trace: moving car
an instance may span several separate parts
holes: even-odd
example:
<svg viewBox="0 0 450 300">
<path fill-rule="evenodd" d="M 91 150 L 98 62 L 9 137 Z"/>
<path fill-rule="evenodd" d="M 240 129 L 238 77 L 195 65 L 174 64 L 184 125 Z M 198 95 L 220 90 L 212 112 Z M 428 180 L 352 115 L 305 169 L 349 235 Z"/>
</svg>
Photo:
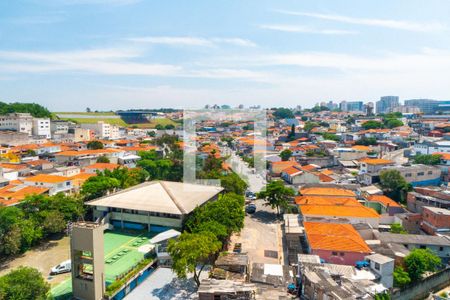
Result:
<svg viewBox="0 0 450 300">
<path fill-rule="evenodd" d="M 56 266 L 52 268 L 50 274 L 53 275 L 59 274 L 66 273 L 71 271 L 71 260 L 67 260 L 62 262 Z"/>
</svg>

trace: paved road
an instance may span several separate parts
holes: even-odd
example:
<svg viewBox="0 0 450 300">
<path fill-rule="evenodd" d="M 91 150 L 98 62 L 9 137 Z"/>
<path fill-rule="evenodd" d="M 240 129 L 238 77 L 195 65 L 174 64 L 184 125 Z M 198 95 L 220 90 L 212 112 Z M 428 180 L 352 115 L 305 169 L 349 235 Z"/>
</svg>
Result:
<svg viewBox="0 0 450 300">
<path fill-rule="evenodd" d="M 283 263 L 282 238 L 280 222 L 277 218 L 276 214 L 276 210 L 264 205 L 264 200 L 259 199 L 252 202 L 257 206 L 255 214 L 247 214 L 244 221 L 244 227 L 239 235 L 234 235 L 231 239 L 231 248 L 236 243 L 241 243 L 243 252 L 248 253 L 251 262 L 276 264 Z M 249 189 L 253 192 L 260 192 L 266 183 L 262 176 L 254 174 L 245 162 L 241 158 L 228 148 L 223 152 L 230 156 L 231 166 L 234 171 L 245 176 L 249 185 Z"/>
<path fill-rule="evenodd" d="M 257 209 L 255 213 L 246 215 L 244 222 L 244 226 L 239 235 L 232 236 L 231 241 L 232 248 L 235 243 L 242 243 L 242 252 L 247 253 L 251 261 L 251 262 L 266 263 L 270 263 L 274 264 L 283 263 L 282 243 L 281 239 L 282 239 L 280 223 L 277 219 L 275 210 L 274 210 L 267 206 L 263 205 L 264 201 L 262 200 L 256 200 L 252 202 L 256 205 Z"/>
<path fill-rule="evenodd" d="M 261 174 L 254 174 L 254 168 L 249 168 L 247 164 L 237 155 L 229 148 L 225 148 L 221 151 L 226 155 L 230 155 L 229 164 L 230 162 L 231 167 L 237 174 L 242 175 L 243 179 L 246 181 L 249 186 L 249 190 L 255 193 L 261 191 L 264 186 L 265 186 L 266 182 L 264 178 Z"/>
</svg>

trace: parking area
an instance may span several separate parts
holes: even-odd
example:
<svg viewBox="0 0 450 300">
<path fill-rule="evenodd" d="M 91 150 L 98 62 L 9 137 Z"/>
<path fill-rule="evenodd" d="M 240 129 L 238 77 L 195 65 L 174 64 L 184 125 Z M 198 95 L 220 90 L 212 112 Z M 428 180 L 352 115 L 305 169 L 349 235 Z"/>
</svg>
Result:
<svg viewBox="0 0 450 300">
<path fill-rule="evenodd" d="M 43 243 L 42 245 L 35 247 L 27 252 L 12 259 L 7 260 L 0 263 L 0 276 L 5 274 L 21 266 L 28 266 L 33 267 L 39 270 L 47 281 L 53 286 L 57 285 L 65 280 L 69 277 L 69 274 L 62 274 L 54 276 L 49 276 L 50 269 L 53 267 L 70 258 L 69 239 L 67 236 L 60 239 L 52 239 Z"/>
</svg>

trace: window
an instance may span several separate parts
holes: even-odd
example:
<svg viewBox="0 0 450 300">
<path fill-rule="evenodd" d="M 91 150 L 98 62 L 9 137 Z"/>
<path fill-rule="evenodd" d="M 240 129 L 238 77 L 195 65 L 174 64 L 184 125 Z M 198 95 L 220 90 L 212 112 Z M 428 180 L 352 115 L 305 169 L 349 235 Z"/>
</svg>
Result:
<svg viewBox="0 0 450 300">
<path fill-rule="evenodd" d="M 380 270 L 380 264 L 379 263 L 375 263 L 375 268 L 376 270 Z"/>
<path fill-rule="evenodd" d="M 406 172 L 405 177 L 411 177 L 411 173 L 407 173 Z"/>
<path fill-rule="evenodd" d="M 340 254 L 339 252 L 340 256 L 344 256 L 344 252 L 340 252 Z"/>
<path fill-rule="evenodd" d="M 423 176 L 424 174 L 424 172 L 419 172 L 418 171 L 417 176 Z"/>
<path fill-rule="evenodd" d="M 339 254 L 336 252 L 332 252 L 333 257 L 334 256 L 337 256 Z"/>
<path fill-rule="evenodd" d="M 428 170 L 428 175 L 430 175 L 434 173 L 430 170 L 429 172 Z"/>
<path fill-rule="evenodd" d="M 439 251 L 443 251 L 444 249 L 445 248 L 441 246 L 440 248 L 439 246 Z"/>
<path fill-rule="evenodd" d="M 420 249 L 426 249 L 426 246 L 424 245 L 420 245 Z"/>
</svg>

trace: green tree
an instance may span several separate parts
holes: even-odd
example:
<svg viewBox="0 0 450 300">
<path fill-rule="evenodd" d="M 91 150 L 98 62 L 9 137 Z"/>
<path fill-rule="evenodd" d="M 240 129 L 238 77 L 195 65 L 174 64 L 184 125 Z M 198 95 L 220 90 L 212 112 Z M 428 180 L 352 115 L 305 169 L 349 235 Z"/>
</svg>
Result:
<svg viewBox="0 0 450 300">
<path fill-rule="evenodd" d="M 432 272 L 436 270 L 439 265 L 441 265 L 441 260 L 435 253 L 428 249 L 420 249 L 416 248 L 409 253 L 405 258 L 404 261 L 406 269 L 412 281 L 416 281 L 420 279 L 424 273 L 428 271 Z"/>
<path fill-rule="evenodd" d="M 313 128 L 318 127 L 319 127 L 319 124 L 317 122 L 307 121 L 307 123 L 306 121 L 303 129 L 305 130 L 303 131 L 310 132 Z"/>
<path fill-rule="evenodd" d="M 273 111 L 273 116 L 277 119 L 285 119 L 294 118 L 294 114 L 293 113 L 290 109 L 286 108 L 276 108 L 274 112 Z"/>
<path fill-rule="evenodd" d="M 384 125 L 381 122 L 373 120 L 369 120 L 369 121 L 363 123 L 362 126 L 363 128 L 367 130 L 370 129 L 376 129 L 383 128 Z"/>
<path fill-rule="evenodd" d="M 326 140 L 331 140 L 339 142 L 340 141 L 340 137 L 335 134 L 325 132 L 323 135 L 323 138 Z"/>
<path fill-rule="evenodd" d="M 257 197 L 267 200 L 266 201 L 265 205 L 270 206 L 277 209 L 277 214 L 280 215 L 280 209 L 284 209 L 288 207 L 288 202 L 290 198 L 294 195 L 294 191 L 290 188 L 286 187 L 283 182 L 279 180 L 275 180 L 268 183 L 265 190 L 260 192 Z"/>
<path fill-rule="evenodd" d="M 48 118 L 52 117 L 52 115 L 50 111 L 46 108 L 38 104 L 34 103 L 17 103 L 19 102 L 9 104 L 2 102 L 0 102 L 0 115 L 4 115 L 8 113 L 30 113 L 33 117 L 40 118 Z"/>
<path fill-rule="evenodd" d="M 394 286 L 397 287 L 403 287 L 407 285 L 411 282 L 411 278 L 409 276 L 408 272 L 404 271 L 404 269 L 403 268 L 399 266 L 400 267 L 395 267 L 393 274 L 394 280 Z"/>
<path fill-rule="evenodd" d="M 120 187 L 120 181 L 117 179 L 104 176 L 97 176 L 93 177 L 90 177 L 82 186 L 81 190 L 81 194 L 84 196 L 85 200 L 90 200 L 101 197 L 105 195 L 110 192 L 114 191 Z"/>
<path fill-rule="evenodd" d="M 201 207 L 196 208 L 186 221 L 185 226 L 190 232 L 198 232 L 203 225 L 202 224 L 213 221 L 217 222 L 225 227 L 228 235 L 230 235 L 235 232 L 239 232 L 243 228 L 245 215 L 243 208 L 244 204 L 244 200 L 243 196 L 230 193 L 219 196 L 219 199 L 213 202 L 209 202 Z"/>
<path fill-rule="evenodd" d="M 158 123 L 155 127 L 155 129 L 160 130 L 164 130 L 165 129 L 163 125 L 159 124 Z"/>
<path fill-rule="evenodd" d="M 407 232 L 402 226 L 400 223 L 394 223 L 390 225 L 390 230 L 388 231 L 392 233 L 403 234 L 407 234 Z"/>
<path fill-rule="evenodd" d="M 414 163 L 416 164 L 435 165 L 439 164 L 442 156 L 438 154 L 428 154 L 430 155 L 424 154 L 417 154 L 413 159 Z"/>
<path fill-rule="evenodd" d="M 282 151 L 279 155 L 282 160 L 283 161 L 287 161 L 291 158 L 292 154 L 292 151 L 288 149 L 286 149 Z"/>
<path fill-rule="evenodd" d="M 394 169 L 390 169 L 381 171 L 380 176 L 380 184 L 384 192 L 391 198 L 399 202 L 404 202 L 405 197 L 405 193 L 411 190 L 412 188 L 410 184 L 406 182 L 406 181 L 399 171 Z"/>
<path fill-rule="evenodd" d="M 92 141 L 88 142 L 87 147 L 88 149 L 93 150 L 103 149 L 104 147 L 103 143 L 99 142 L 101 141 L 94 140 L 96 141 Z"/>
<path fill-rule="evenodd" d="M 217 178 L 220 180 L 221 185 L 224 189 L 225 194 L 226 193 L 233 193 L 239 195 L 243 195 L 248 186 L 247 184 L 240 176 L 233 172 L 231 172 L 231 173 L 223 175 Z"/>
<path fill-rule="evenodd" d="M 325 111 L 329 111 L 329 108 L 325 106 L 316 106 L 312 108 L 311 111 L 312 112 L 316 113 L 318 112 Z"/>
<path fill-rule="evenodd" d="M 40 272 L 36 269 L 28 267 L 20 267 L 17 269 L 12 271 L 4 276 L 0 277 L 0 299 L 23 300 L 43 300 L 47 299 L 47 294 L 50 289 L 50 285 L 46 283 Z"/>
<path fill-rule="evenodd" d="M 378 293 L 374 295 L 374 299 L 377 300 L 390 300 L 391 298 L 389 292 L 385 292 L 381 293 Z"/>
<path fill-rule="evenodd" d="M 362 138 L 356 141 L 355 144 L 358 145 L 370 146 L 371 145 L 377 145 L 377 141 L 376 138 L 372 137 L 369 138 L 363 137 Z"/>
<path fill-rule="evenodd" d="M 291 126 L 291 130 L 288 136 L 288 140 L 294 140 L 296 135 L 295 130 L 295 126 L 293 123 Z"/>
<path fill-rule="evenodd" d="M 170 240 L 168 246 L 168 252 L 173 260 L 172 268 L 179 278 L 186 278 L 186 274 L 189 272 L 194 274 L 194 279 L 198 287 L 201 283 L 199 278 L 205 266 L 212 264 L 215 256 L 221 248 L 221 243 L 211 232 L 191 233 L 184 232 L 175 240 Z"/>
<path fill-rule="evenodd" d="M 397 119 L 387 119 L 385 122 L 386 126 L 389 128 L 394 128 L 399 127 L 404 125 L 402 121 Z"/>
<path fill-rule="evenodd" d="M 167 124 L 165 127 L 166 130 L 171 130 L 175 128 L 176 127 L 172 124 Z"/>
<path fill-rule="evenodd" d="M 51 211 L 45 211 L 41 213 L 43 218 L 43 228 L 46 233 L 49 234 L 59 233 L 65 230 L 67 224 L 62 213 L 59 212 L 54 210 L 49 210 Z"/>
<path fill-rule="evenodd" d="M 193 233 L 197 233 L 208 232 L 212 233 L 217 239 L 223 243 L 226 241 L 229 236 L 228 230 L 227 230 L 226 226 L 214 220 L 210 220 L 210 221 L 203 222 L 201 223 L 193 229 Z"/>
<path fill-rule="evenodd" d="M 110 159 L 106 156 L 101 156 L 99 157 L 98 157 L 96 162 L 99 163 L 110 163 Z"/>
</svg>

